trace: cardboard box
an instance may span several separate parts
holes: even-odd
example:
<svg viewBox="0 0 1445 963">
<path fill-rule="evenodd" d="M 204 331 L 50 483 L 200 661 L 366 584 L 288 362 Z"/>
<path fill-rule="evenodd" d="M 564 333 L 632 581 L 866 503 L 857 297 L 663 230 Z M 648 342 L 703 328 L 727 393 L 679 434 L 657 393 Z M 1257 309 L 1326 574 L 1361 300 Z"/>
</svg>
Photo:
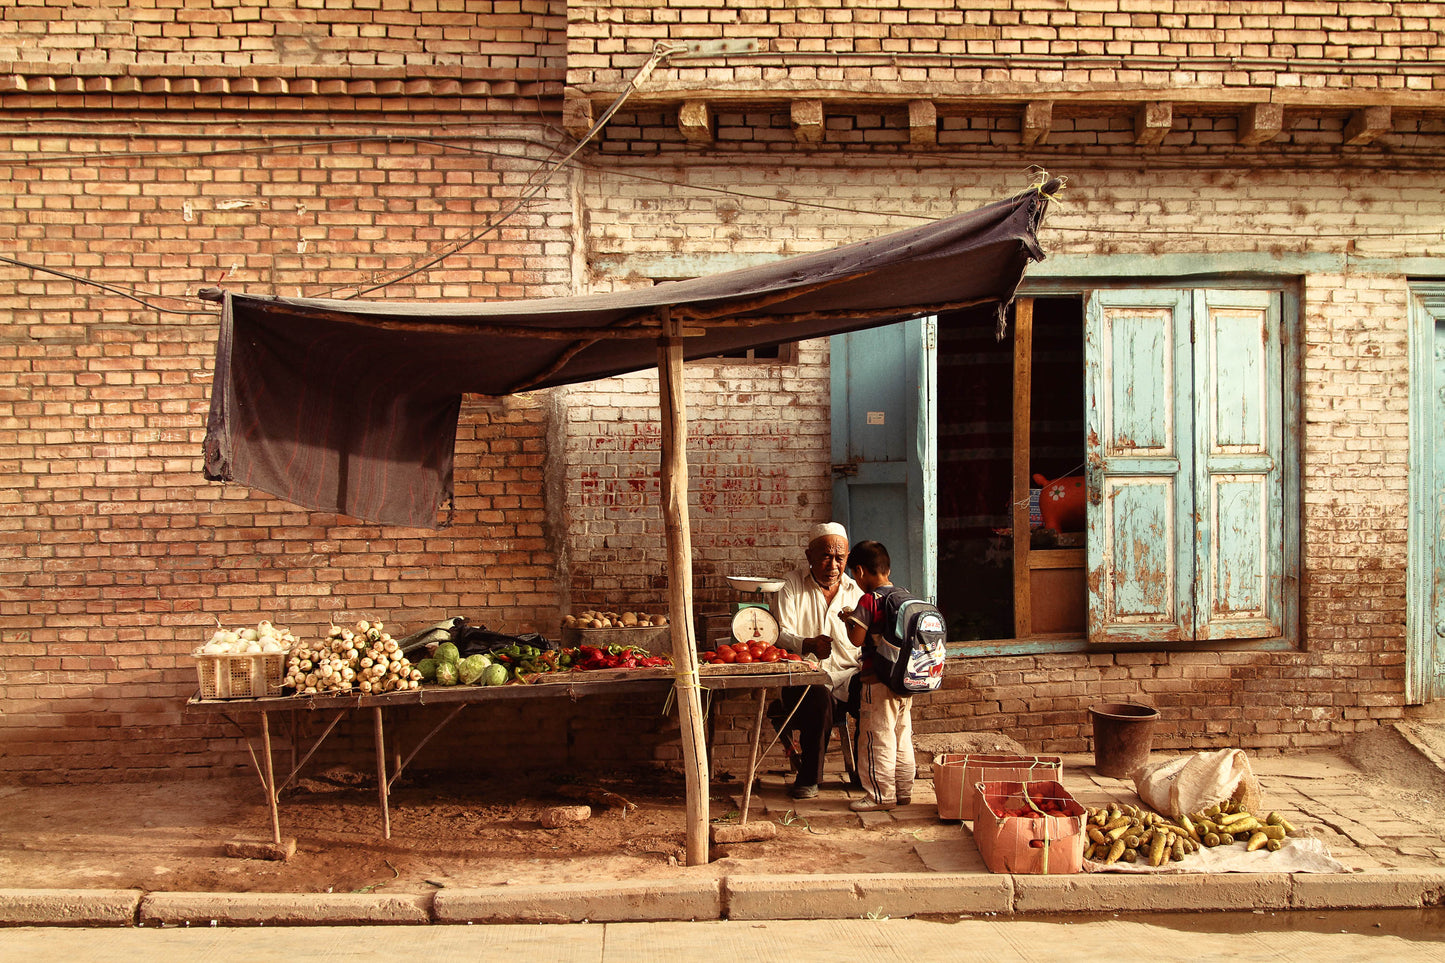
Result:
<svg viewBox="0 0 1445 963">
<path fill-rule="evenodd" d="M 1062 760 L 1059 756 L 974 753 L 949 753 L 938 756 L 933 765 L 934 788 L 939 818 L 949 820 L 974 820 L 979 807 L 976 785 L 981 782 L 1008 781 L 1062 781 Z"/>
<path fill-rule="evenodd" d="M 1019 874 L 1067 874 L 1080 872 L 1082 868 L 1087 812 L 1057 781 L 1037 782 L 985 782 L 977 784 L 980 806 L 973 824 L 973 835 L 985 863 L 991 872 Z M 1047 815 L 1034 811 L 1034 807 L 1059 810 L 1064 815 Z M 1031 815 L 1018 814 L 1026 809 Z"/>
</svg>

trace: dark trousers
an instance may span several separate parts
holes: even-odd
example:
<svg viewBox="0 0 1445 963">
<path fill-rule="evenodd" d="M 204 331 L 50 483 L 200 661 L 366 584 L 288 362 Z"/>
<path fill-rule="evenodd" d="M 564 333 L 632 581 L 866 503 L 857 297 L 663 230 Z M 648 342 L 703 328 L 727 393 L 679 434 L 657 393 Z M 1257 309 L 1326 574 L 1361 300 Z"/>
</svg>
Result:
<svg viewBox="0 0 1445 963">
<path fill-rule="evenodd" d="M 801 703 L 786 727 L 799 733 L 799 756 L 796 783 L 800 785 L 816 785 L 820 783 L 824 768 L 824 762 L 832 731 L 841 713 L 851 713 L 856 715 L 860 690 L 859 680 L 856 674 L 849 685 L 849 702 L 845 704 L 834 699 L 829 689 L 821 685 L 784 687 L 780 697 L 782 715 L 774 718 L 774 724 L 778 726 L 795 704 Z"/>
</svg>

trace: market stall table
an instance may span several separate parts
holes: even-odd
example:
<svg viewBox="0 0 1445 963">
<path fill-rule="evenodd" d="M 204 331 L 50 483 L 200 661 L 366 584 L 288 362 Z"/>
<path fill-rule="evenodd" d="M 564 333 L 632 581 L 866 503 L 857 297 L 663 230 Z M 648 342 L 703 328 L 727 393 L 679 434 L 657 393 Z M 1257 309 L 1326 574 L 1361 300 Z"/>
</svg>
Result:
<svg viewBox="0 0 1445 963">
<path fill-rule="evenodd" d="M 241 732 L 268 799 L 274 846 L 282 847 L 279 813 L 279 793 L 289 785 L 349 711 L 372 709 L 383 838 L 390 838 L 389 792 L 396 779 L 427 743 L 469 705 L 484 701 L 534 698 L 565 697 L 573 701 L 581 697 L 631 691 L 660 690 L 675 684 L 674 669 L 666 667 L 559 673 L 540 676 L 530 683 L 495 686 L 466 685 L 448 686 L 427 685 L 417 689 L 373 695 L 359 693 L 273 696 L 236 699 L 204 699 L 197 695 L 187 701 L 186 712 L 220 716 Z M 751 734 L 752 753 L 746 785 L 743 816 L 746 821 L 748 799 L 757 768 L 762 722 L 769 689 L 792 685 L 827 684 L 827 677 L 814 664 L 805 662 L 761 665 L 707 665 L 699 668 L 699 687 L 713 692 L 748 688 L 758 691 L 758 709 Z M 294 741 L 290 771 L 278 782 L 274 762 L 270 717 L 273 712 L 321 711 L 333 713 L 322 731 L 297 760 Z M 452 707 L 418 742 L 404 758 L 396 749 L 389 775 L 386 757 L 385 709 L 432 705 Z M 259 715 L 260 755 L 247 730 L 232 716 Z"/>
</svg>

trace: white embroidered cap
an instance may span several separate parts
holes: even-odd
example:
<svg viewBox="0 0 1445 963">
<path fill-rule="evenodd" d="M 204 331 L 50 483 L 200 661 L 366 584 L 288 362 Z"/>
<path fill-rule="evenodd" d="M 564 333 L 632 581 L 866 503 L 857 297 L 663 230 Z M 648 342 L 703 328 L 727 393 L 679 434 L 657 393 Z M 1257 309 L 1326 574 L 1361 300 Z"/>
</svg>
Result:
<svg viewBox="0 0 1445 963">
<path fill-rule="evenodd" d="M 839 537 L 847 541 L 848 536 L 845 528 L 842 524 L 835 522 L 827 522 L 814 525 L 810 531 L 808 537 L 807 544 L 810 545 L 818 539 L 833 536 Z"/>
</svg>

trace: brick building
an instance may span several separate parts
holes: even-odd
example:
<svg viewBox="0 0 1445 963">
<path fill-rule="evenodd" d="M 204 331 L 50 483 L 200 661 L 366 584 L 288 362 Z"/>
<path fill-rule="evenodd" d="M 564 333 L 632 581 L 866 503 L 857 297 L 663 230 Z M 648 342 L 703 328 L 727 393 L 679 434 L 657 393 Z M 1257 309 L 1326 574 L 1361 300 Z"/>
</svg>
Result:
<svg viewBox="0 0 1445 963">
<path fill-rule="evenodd" d="M 99 5 L 21 0 L 0 10 L 0 432 L 0 769 L 23 781 L 228 771 L 247 757 L 233 730 L 182 715 L 196 680 L 189 653 L 213 625 L 272 619 L 303 633 L 363 617 L 410 629 L 459 613 L 508 631 L 555 631 L 562 613 L 599 604 L 658 606 L 664 599 L 655 373 L 466 404 L 458 439 L 455 504 L 437 529 L 395 529 L 313 511 L 200 477 L 217 312 L 195 295 L 204 286 L 287 295 L 484 301 L 604 291 L 698 275 L 873 236 L 1019 192 L 1043 169 L 1069 180 L 1039 236 L 1049 256 L 1025 280 L 1034 341 L 1020 351 L 1016 315 L 1003 342 L 972 317 L 941 317 L 933 331 L 938 396 L 910 415 L 938 421 L 928 572 L 959 631 L 945 689 L 914 707 L 919 732 L 1001 730 L 1042 751 L 1085 750 L 1092 703 L 1145 700 L 1164 714 L 1155 746 L 1281 749 L 1339 744 L 1361 729 L 1430 709 L 1443 661 L 1434 644 L 1436 353 L 1444 264 L 1445 4 L 1144 0 L 1130 5 L 1006 0 L 985 4 L 669 0 L 665 3 L 445 0 Z M 687 367 L 698 609 L 716 615 L 734 599 L 722 576 L 778 572 L 800 556 L 800 531 L 834 513 L 835 428 L 843 412 L 827 340 Z M 1093 401 L 1122 416 L 1147 385 L 1173 433 L 1167 502 L 1140 502 L 1172 535 L 1134 571 L 1117 555 L 1099 584 L 1084 576 L 1107 533 L 1090 529 L 1047 598 L 1073 600 L 1050 626 L 1012 534 L 1014 455 L 1052 479 L 1088 463 Z M 617 698 L 545 713 L 520 700 L 457 724 L 429 762 L 675 758 L 675 727 L 652 705 Z M 542 176 L 616 101 L 630 80 L 636 85 L 590 144 L 548 179 Z M 717 767 L 736 765 L 735 705 L 716 716 Z M 1109 355 L 1097 338 L 1159 322 L 1162 340 L 1106 341 L 1138 356 Z M 1255 446 L 1208 432 L 1231 418 L 1269 437 Z M 1020 363 L 1030 371 L 1031 421 L 1012 416 Z M 1247 534 L 1220 508 L 1239 498 L 1261 523 Z M 1136 576 L 1169 572 L 1164 602 Z"/>
</svg>

